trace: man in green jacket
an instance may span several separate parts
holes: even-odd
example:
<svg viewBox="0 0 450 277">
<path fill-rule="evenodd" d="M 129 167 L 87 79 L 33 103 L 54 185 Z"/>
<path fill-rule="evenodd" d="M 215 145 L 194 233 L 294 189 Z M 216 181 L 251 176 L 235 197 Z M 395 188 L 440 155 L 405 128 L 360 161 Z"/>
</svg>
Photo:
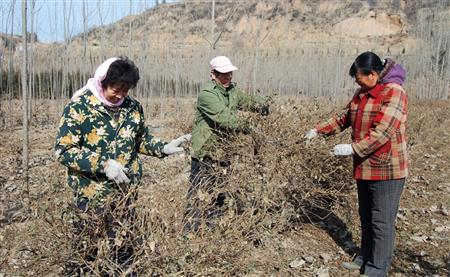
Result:
<svg viewBox="0 0 450 277">
<path fill-rule="evenodd" d="M 191 186 L 188 192 L 188 205 L 186 216 L 188 221 L 185 226 L 185 231 L 193 230 L 197 230 L 200 224 L 199 219 L 203 217 L 210 218 L 221 213 L 216 211 L 224 204 L 225 195 L 222 192 L 214 201 L 212 209 L 207 211 L 202 215 L 198 206 L 198 202 L 195 198 L 201 189 L 211 193 L 213 184 L 216 178 L 212 176 L 214 168 L 221 168 L 225 169 L 229 166 L 229 162 L 225 157 L 224 150 L 219 147 L 219 141 L 225 138 L 231 133 L 240 132 L 248 130 L 249 126 L 245 119 L 238 117 L 237 111 L 240 110 L 259 112 L 264 116 L 268 115 L 269 111 L 268 106 L 263 104 L 262 98 L 251 96 L 245 93 L 238 88 L 235 83 L 231 82 L 233 73 L 237 68 L 231 63 L 230 59 L 224 56 L 217 56 L 210 61 L 211 69 L 211 79 L 204 87 L 198 96 L 196 117 L 192 133 L 192 154 L 191 173 L 190 178 Z"/>
</svg>

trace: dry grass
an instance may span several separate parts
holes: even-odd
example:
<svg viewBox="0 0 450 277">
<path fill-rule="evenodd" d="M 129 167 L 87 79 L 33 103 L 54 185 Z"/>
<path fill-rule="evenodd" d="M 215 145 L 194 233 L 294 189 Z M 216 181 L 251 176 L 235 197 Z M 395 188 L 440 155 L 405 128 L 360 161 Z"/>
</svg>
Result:
<svg viewBox="0 0 450 277">
<path fill-rule="evenodd" d="M 351 199 L 351 163 L 349 158 L 335 158 L 329 152 L 334 144 L 350 140 L 348 133 L 306 144 L 302 136 L 314 123 L 327 118 L 337 107 L 324 104 L 321 100 L 303 99 L 278 99 L 272 106 L 272 114 L 268 117 L 251 114 L 245 114 L 255 127 L 251 133 L 234 135 L 222 145 L 232 162 L 227 175 L 222 176 L 213 193 L 204 195 L 202 208 L 206 208 L 217 193 L 224 192 L 228 194 L 224 215 L 216 220 L 213 228 L 204 227 L 198 232 L 183 236 L 183 218 L 187 204 L 186 197 L 190 161 L 188 155 L 175 156 L 160 160 L 153 158 L 143 158 L 145 175 L 141 186 L 137 189 L 138 197 L 133 206 L 136 213 L 136 221 L 121 221 L 123 225 L 115 227 L 122 236 L 110 241 L 105 233 L 103 222 L 106 216 L 122 220 L 131 207 L 118 203 L 116 199 L 126 199 L 126 194 L 116 198 L 114 211 L 108 209 L 101 217 L 91 214 L 84 218 L 92 224 L 95 233 L 75 235 L 71 221 L 73 217 L 70 207 L 71 194 L 64 182 L 63 169 L 51 158 L 43 159 L 47 166 L 38 166 L 32 169 L 32 205 L 17 215 L 12 216 L 0 229 L 2 249 L 0 255 L 0 272 L 22 276 L 52 276 L 61 274 L 62 266 L 69 260 L 76 264 L 84 264 L 91 268 L 93 276 L 105 272 L 123 275 L 132 270 L 143 276 L 174 275 L 259 275 L 274 274 L 278 275 L 299 274 L 307 276 L 315 273 L 289 267 L 288 263 L 309 249 L 320 251 L 332 246 L 322 245 L 312 238 L 308 239 L 308 226 L 318 225 L 327 230 L 327 215 L 339 216 L 342 220 L 351 224 L 347 216 L 352 210 L 348 203 Z M 441 119 L 448 103 L 411 104 L 410 126 L 411 148 L 430 143 L 431 133 L 438 128 L 439 123 L 423 124 L 439 114 Z M 170 138 L 189 131 L 193 116 L 193 105 L 188 101 L 177 104 L 172 103 L 166 106 L 179 111 L 178 117 L 149 118 L 152 126 L 156 127 L 161 137 Z M 133 244 L 135 258 L 132 267 L 118 268 L 116 263 L 111 260 L 118 245 Z M 73 243 L 85 241 L 84 247 L 77 252 L 71 252 Z M 96 259 L 88 260 L 83 254 L 98 248 Z M 9 201 L 24 201 L 18 193 L 14 199 L 14 192 L 9 192 Z M 313 227 L 313 236 L 320 236 L 320 228 Z M 287 243 L 293 238 L 299 238 L 303 241 Z M 159 103 L 148 104 L 150 110 Z M 334 273 L 338 276 L 342 273 L 336 269 Z M 128 238 L 132 229 L 132 239 Z"/>
</svg>

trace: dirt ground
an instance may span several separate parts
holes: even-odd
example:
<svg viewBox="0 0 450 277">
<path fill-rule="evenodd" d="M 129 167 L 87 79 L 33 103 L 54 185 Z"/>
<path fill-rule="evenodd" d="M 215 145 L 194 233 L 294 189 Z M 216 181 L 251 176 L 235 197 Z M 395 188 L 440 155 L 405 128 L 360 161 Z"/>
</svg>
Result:
<svg viewBox="0 0 450 277">
<path fill-rule="evenodd" d="M 420 101 L 416 100 L 410 102 L 409 129 L 410 174 L 402 197 L 397 222 L 397 235 L 395 256 L 390 276 L 450 276 L 450 146 L 450 101 Z M 48 116 L 57 113 L 44 103 L 36 109 L 37 115 L 33 117 L 30 134 L 30 180 L 28 190 L 23 184 L 23 175 L 21 170 L 22 140 L 19 111 L 11 127 L 2 126 L 0 137 L 0 276 L 37 276 L 33 268 L 26 267 L 34 258 L 33 254 L 23 250 L 27 244 L 26 239 L 32 240 L 33 236 L 27 236 L 39 208 L 55 202 L 51 195 L 63 196 L 58 203 L 70 200 L 70 192 L 65 185 L 65 168 L 57 163 L 52 153 L 58 116 Z M 340 263 L 350 260 L 359 242 L 359 221 L 357 211 L 356 189 L 346 196 L 346 203 L 335 203 L 331 214 L 322 221 L 297 225 L 283 233 L 278 233 L 262 238 L 265 246 L 253 248 L 252 253 L 242 253 L 242 258 L 248 269 L 244 275 L 251 276 L 277 275 L 310 276 L 359 276 L 339 268 Z M 161 218 L 173 223 L 173 230 L 179 230 L 184 202 L 172 198 L 183 198 L 189 186 L 188 177 L 191 157 L 187 154 L 161 159 L 143 157 L 145 174 L 143 191 L 151 201 L 157 201 L 152 195 L 166 195 L 164 204 L 157 204 L 174 211 L 170 218 Z M 159 137 L 169 139 L 188 131 L 193 119 L 193 99 L 185 99 L 180 107 L 172 103 L 166 107 L 167 113 L 160 113 L 157 104 L 149 102 L 146 109 L 148 123 Z M 46 276 L 58 276 L 58 270 L 49 261 Z M 175 231 L 171 236 L 176 237 L 179 231 Z M 330 103 L 327 110 L 333 109 Z"/>
</svg>

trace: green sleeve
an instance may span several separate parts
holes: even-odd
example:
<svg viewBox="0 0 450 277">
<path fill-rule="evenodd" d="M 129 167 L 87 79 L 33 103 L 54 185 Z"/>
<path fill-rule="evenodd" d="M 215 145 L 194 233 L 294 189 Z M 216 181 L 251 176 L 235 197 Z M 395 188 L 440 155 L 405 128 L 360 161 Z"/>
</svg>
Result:
<svg viewBox="0 0 450 277">
<path fill-rule="evenodd" d="M 68 168 L 85 173 L 95 174 L 104 173 L 103 168 L 106 158 L 97 153 L 90 150 L 82 146 L 82 142 L 83 138 L 81 132 L 81 127 L 83 115 L 83 109 L 77 104 L 69 103 L 65 108 L 59 124 L 59 129 L 56 140 L 55 149 L 55 153 L 59 162 Z"/>
<path fill-rule="evenodd" d="M 151 133 L 149 129 L 145 124 L 145 119 L 143 110 L 141 105 L 139 111 L 141 115 L 140 126 L 140 132 L 137 137 L 138 152 L 142 154 L 154 156 L 159 157 L 163 157 L 168 156 L 163 153 L 163 148 L 167 143 L 161 140 L 154 137 Z"/>
<path fill-rule="evenodd" d="M 236 93 L 238 97 L 239 101 L 239 108 L 245 110 L 249 111 L 258 112 L 261 107 L 262 106 L 264 101 L 262 97 L 256 95 L 254 96 L 248 94 L 237 88 L 236 89 Z"/>
<path fill-rule="evenodd" d="M 197 108 L 208 120 L 213 122 L 216 126 L 225 129 L 233 129 L 237 130 L 245 127 L 246 123 L 238 118 L 236 112 L 232 110 L 228 107 L 220 100 L 218 96 L 213 93 L 203 90 L 199 95 L 197 104 Z"/>
</svg>

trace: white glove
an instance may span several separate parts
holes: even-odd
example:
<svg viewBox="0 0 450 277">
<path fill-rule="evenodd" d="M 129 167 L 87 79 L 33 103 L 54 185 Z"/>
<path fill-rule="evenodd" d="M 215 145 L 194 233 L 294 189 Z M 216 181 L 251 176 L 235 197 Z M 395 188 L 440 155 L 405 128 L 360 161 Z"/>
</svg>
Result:
<svg viewBox="0 0 450 277">
<path fill-rule="evenodd" d="M 316 130 L 315 128 L 310 130 L 305 134 L 305 137 L 308 141 L 318 136 L 317 128 Z"/>
<path fill-rule="evenodd" d="M 191 134 L 187 134 L 182 136 L 181 136 L 178 138 L 173 140 L 164 146 L 163 151 L 165 154 L 169 155 L 181 152 L 185 151 L 183 147 L 178 147 L 183 143 L 191 140 Z"/>
<path fill-rule="evenodd" d="M 306 140 L 306 145 L 309 145 L 311 141 L 311 139 L 312 139 L 318 136 L 318 134 L 317 129 L 314 128 L 310 130 L 305 134 L 304 138 L 305 136 Z"/>
<path fill-rule="evenodd" d="M 333 149 L 335 157 L 336 156 L 346 156 L 354 154 L 354 151 L 351 145 L 352 144 L 339 144 L 333 147 L 335 148 Z"/>
<path fill-rule="evenodd" d="M 127 171 L 124 166 L 115 160 L 110 159 L 105 163 L 104 170 L 106 175 L 109 180 L 113 181 L 118 184 L 124 183 L 126 184 L 130 183 L 130 179 L 126 176 L 125 172 Z"/>
</svg>

